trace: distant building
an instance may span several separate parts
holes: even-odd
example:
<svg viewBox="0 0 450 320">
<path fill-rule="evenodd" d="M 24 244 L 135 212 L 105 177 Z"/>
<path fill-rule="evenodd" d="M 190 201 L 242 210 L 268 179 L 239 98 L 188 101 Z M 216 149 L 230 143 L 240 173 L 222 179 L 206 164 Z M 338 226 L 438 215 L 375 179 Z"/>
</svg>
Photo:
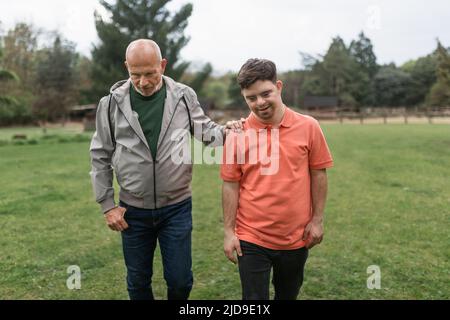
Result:
<svg viewBox="0 0 450 320">
<path fill-rule="evenodd" d="M 95 104 L 91 104 L 87 105 L 75 106 L 69 108 L 69 117 L 70 121 L 81 122 L 83 122 L 84 127 L 84 131 L 95 131 L 95 121 L 97 105 Z"/>
<path fill-rule="evenodd" d="M 305 96 L 303 103 L 303 107 L 302 108 L 305 113 L 310 115 L 319 120 L 324 119 L 335 119 L 338 115 L 338 98 L 334 96 Z"/>
<path fill-rule="evenodd" d="M 95 123 L 97 104 L 90 104 L 88 105 L 74 106 L 69 109 L 69 117 L 70 121 L 83 122 L 85 131 L 91 131 L 95 130 Z M 205 114 L 209 115 L 210 111 L 214 110 L 215 108 L 214 102 L 207 100 L 200 100 L 200 104 Z"/>
<path fill-rule="evenodd" d="M 312 111 L 335 110 L 338 106 L 338 98 L 334 96 L 305 96 L 303 106 L 304 109 L 311 111 Z"/>
<path fill-rule="evenodd" d="M 71 121 L 82 121 L 87 115 L 91 115 L 94 114 L 95 116 L 95 113 L 97 106 L 96 104 L 91 104 L 87 105 L 75 106 L 69 108 L 69 116 Z"/>
</svg>

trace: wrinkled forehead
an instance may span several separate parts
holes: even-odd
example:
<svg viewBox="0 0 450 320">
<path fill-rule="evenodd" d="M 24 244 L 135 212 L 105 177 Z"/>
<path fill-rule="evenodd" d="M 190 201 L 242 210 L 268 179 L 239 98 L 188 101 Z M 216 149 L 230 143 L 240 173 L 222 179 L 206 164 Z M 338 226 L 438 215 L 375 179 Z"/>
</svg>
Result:
<svg viewBox="0 0 450 320">
<path fill-rule="evenodd" d="M 127 63 L 129 64 L 138 65 L 159 64 L 161 60 L 158 56 L 156 52 L 154 50 L 150 50 L 147 48 L 143 48 L 140 50 L 137 48 L 128 52 L 126 59 Z"/>
<path fill-rule="evenodd" d="M 159 64 L 154 65 L 150 64 L 137 65 L 129 64 L 128 65 L 128 70 L 130 74 L 140 75 L 143 74 L 151 74 L 160 73 L 162 72 Z"/>
</svg>

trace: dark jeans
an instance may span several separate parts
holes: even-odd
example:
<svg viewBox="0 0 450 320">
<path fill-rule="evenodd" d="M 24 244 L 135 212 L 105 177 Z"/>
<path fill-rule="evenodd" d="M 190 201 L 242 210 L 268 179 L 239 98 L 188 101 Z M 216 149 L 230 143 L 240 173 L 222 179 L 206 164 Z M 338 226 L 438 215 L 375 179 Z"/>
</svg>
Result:
<svg viewBox="0 0 450 320">
<path fill-rule="evenodd" d="M 243 300 L 269 300 L 269 290 L 271 269 L 273 268 L 273 274 L 272 281 L 275 291 L 275 300 L 296 300 L 303 282 L 304 266 L 308 256 L 308 249 L 304 247 L 299 249 L 291 250 L 274 250 L 262 247 L 255 244 L 244 241 L 240 241 L 242 251 L 243 255 L 238 258 L 239 271 L 241 280 Z"/>
<path fill-rule="evenodd" d="M 187 300 L 189 296 L 193 283 L 191 251 L 192 211 L 191 197 L 177 204 L 154 210 L 136 208 L 121 202 L 120 205 L 126 208 L 125 219 L 129 226 L 122 234 L 123 251 L 127 270 L 127 284 L 130 300 L 154 300 L 151 284 L 152 280 L 154 253 L 158 240 L 161 252 L 165 279 L 167 286 L 167 299 L 172 300 Z"/>
</svg>

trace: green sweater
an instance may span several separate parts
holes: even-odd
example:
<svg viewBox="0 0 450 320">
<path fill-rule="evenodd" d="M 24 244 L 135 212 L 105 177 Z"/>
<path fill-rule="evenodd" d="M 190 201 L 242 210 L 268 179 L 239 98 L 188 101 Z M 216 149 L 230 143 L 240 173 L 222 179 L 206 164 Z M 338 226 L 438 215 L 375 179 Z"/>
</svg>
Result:
<svg viewBox="0 0 450 320">
<path fill-rule="evenodd" d="M 133 85 L 130 86 L 130 96 L 132 109 L 139 115 L 138 119 L 149 146 L 153 159 L 156 159 L 158 139 L 160 134 L 164 109 L 164 105 L 167 93 L 165 82 L 159 91 L 148 97 L 143 96 L 135 90 Z"/>
</svg>

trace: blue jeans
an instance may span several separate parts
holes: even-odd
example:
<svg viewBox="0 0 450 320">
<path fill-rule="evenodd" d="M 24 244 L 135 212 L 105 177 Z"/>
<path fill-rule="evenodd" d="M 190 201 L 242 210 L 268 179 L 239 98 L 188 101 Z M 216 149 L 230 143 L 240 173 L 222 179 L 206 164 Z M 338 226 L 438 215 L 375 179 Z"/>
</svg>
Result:
<svg viewBox="0 0 450 320">
<path fill-rule="evenodd" d="M 127 284 L 130 300 L 154 300 L 151 284 L 152 280 L 154 253 L 158 240 L 162 257 L 164 276 L 167 286 L 167 299 L 172 300 L 187 300 L 193 285 L 191 250 L 192 213 L 192 200 L 188 198 L 182 202 L 162 208 L 153 210 L 136 208 L 120 202 L 121 206 L 127 209 L 125 219 L 129 226 L 122 234 L 123 251 L 127 270 Z"/>
</svg>

